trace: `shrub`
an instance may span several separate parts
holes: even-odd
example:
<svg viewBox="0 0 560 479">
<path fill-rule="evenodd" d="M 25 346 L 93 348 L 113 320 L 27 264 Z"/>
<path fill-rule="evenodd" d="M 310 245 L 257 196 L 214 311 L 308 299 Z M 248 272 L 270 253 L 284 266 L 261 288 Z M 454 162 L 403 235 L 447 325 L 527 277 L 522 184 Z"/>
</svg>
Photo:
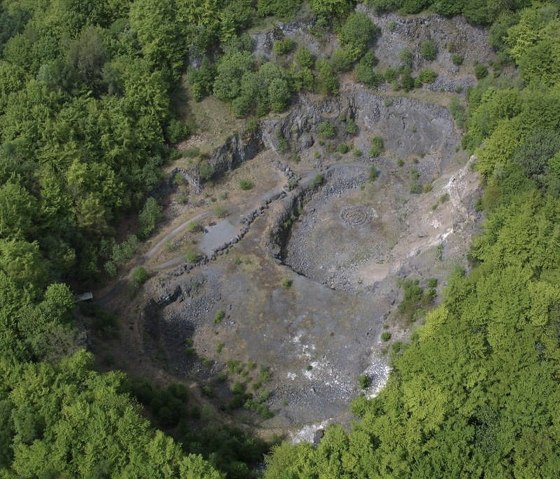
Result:
<svg viewBox="0 0 560 479">
<path fill-rule="evenodd" d="M 293 284 L 293 280 L 289 278 L 283 278 L 281 282 L 281 285 L 283 289 L 289 289 L 291 288 Z"/>
<path fill-rule="evenodd" d="M 285 55 L 290 53 L 294 51 L 297 46 L 297 42 L 290 38 L 285 38 L 275 42 L 273 46 L 273 50 L 276 55 Z"/>
<path fill-rule="evenodd" d="M 168 141 L 173 144 L 179 143 L 181 141 L 186 137 L 188 133 L 188 129 L 184 123 L 176 119 L 172 119 L 169 123 L 166 130 L 167 136 Z"/>
<path fill-rule="evenodd" d="M 239 182 L 239 186 L 241 190 L 251 190 L 254 186 L 253 182 L 247 179 L 241 179 Z"/>
<path fill-rule="evenodd" d="M 206 181 L 207 180 L 208 180 L 213 176 L 214 172 L 214 168 L 210 162 L 206 159 L 201 159 L 198 164 L 197 167 L 197 172 L 201 179 Z"/>
<path fill-rule="evenodd" d="M 488 70 L 486 66 L 482 64 L 476 64 L 474 68 L 474 72 L 477 79 L 480 80 L 488 76 Z"/>
<path fill-rule="evenodd" d="M 284 111 L 288 107 L 292 93 L 289 85 L 286 79 L 282 78 L 275 78 L 270 81 L 268 88 L 268 101 L 270 108 L 273 112 L 280 112 Z"/>
<path fill-rule="evenodd" d="M 377 136 L 371 139 L 371 147 L 369 151 L 370 156 L 373 157 L 377 157 L 381 155 L 383 153 L 384 149 L 384 143 L 383 138 Z"/>
<path fill-rule="evenodd" d="M 365 374 L 363 374 L 358 377 L 357 382 L 359 388 L 363 390 L 368 389 L 371 385 L 372 381 L 371 377 Z"/>
<path fill-rule="evenodd" d="M 184 259 L 189 263 L 196 263 L 200 258 L 200 254 L 196 249 L 192 248 L 188 248 L 185 252 L 184 255 Z"/>
<path fill-rule="evenodd" d="M 413 55 L 411 51 L 407 49 L 402 49 L 399 55 L 400 60 L 403 66 L 412 67 L 413 61 Z"/>
<path fill-rule="evenodd" d="M 462 55 L 457 54 L 453 54 L 452 57 L 452 61 L 454 65 L 459 66 L 463 64 L 464 59 Z"/>
<path fill-rule="evenodd" d="M 334 95 L 338 94 L 339 88 L 339 82 L 337 77 L 331 65 L 326 59 L 321 59 L 316 62 L 317 76 L 317 90 L 320 94 L 327 95 Z"/>
<path fill-rule="evenodd" d="M 189 69 L 187 76 L 187 80 L 190 86 L 191 94 L 195 101 L 199 102 L 200 101 L 212 93 L 212 87 L 216 74 L 216 69 L 205 57 L 199 69 Z"/>
<path fill-rule="evenodd" d="M 386 342 L 390 340 L 392 336 L 390 332 L 389 332 L 386 331 L 381 334 L 381 340 L 384 342 Z"/>
<path fill-rule="evenodd" d="M 355 12 L 348 16 L 340 31 L 340 39 L 343 46 L 345 46 L 351 61 L 355 61 L 363 55 L 368 47 L 368 43 L 379 33 L 379 28 L 375 26 L 368 16 L 359 12 Z"/>
<path fill-rule="evenodd" d="M 296 14 L 301 5 L 302 0 L 257 0 L 257 12 L 262 16 L 275 16 L 283 18 L 291 17 Z"/>
<path fill-rule="evenodd" d="M 294 55 L 294 65 L 295 67 L 311 69 L 314 67 L 315 59 L 313 55 L 307 48 L 303 47 L 299 47 L 296 51 Z"/>
<path fill-rule="evenodd" d="M 369 173 L 368 179 L 370 182 L 374 182 L 378 177 L 379 176 L 379 172 L 376 168 L 375 166 L 371 166 Z"/>
<path fill-rule="evenodd" d="M 214 324 L 220 324 L 223 320 L 225 317 L 225 311 L 221 309 L 219 309 L 216 313 L 214 319 Z"/>
<path fill-rule="evenodd" d="M 319 174 L 317 175 L 316 175 L 313 181 L 313 186 L 319 186 L 323 184 L 324 183 L 324 179 L 323 175 Z"/>
<path fill-rule="evenodd" d="M 336 135 L 336 130 L 334 126 L 331 122 L 326 121 L 322 121 L 318 126 L 318 131 L 320 136 L 327 139 L 331 139 L 335 137 Z"/>
<path fill-rule="evenodd" d="M 421 84 L 430 84 L 434 82 L 437 78 L 438 74 L 434 71 L 429 69 L 425 69 L 420 71 L 418 75 L 417 80 Z"/>
<path fill-rule="evenodd" d="M 182 153 L 185 157 L 190 158 L 195 158 L 199 156 L 200 154 L 200 149 L 197 147 L 189 147 L 182 151 Z"/>
<path fill-rule="evenodd" d="M 220 205 L 216 205 L 213 210 L 214 215 L 218 217 L 219 218 L 225 218 L 229 213 L 227 209 L 224 206 Z"/>
<path fill-rule="evenodd" d="M 135 287 L 139 287 L 147 281 L 149 277 L 148 273 L 144 267 L 137 267 L 132 271 L 131 276 L 132 282 Z"/>
<path fill-rule="evenodd" d="M 372 68 L 377 64 L 377 60 L 372 52 L 367 52 L 364 56 L 356 66 L 354 72 L 357 81 L 363 83 L 369 87 L 374 88 L 378 86 L 383 83 L 384 78 L 382 74 L 376 73 Z"/>
<path fill-rule="evenodd" d="M 400 86 L 407 92 L 413 90 L 416 85 L 415 80 L 410 74 L 411 73 L 404 73 L 401 78 L 401 82 Z"/>
<path fill-rule="evenodd" d="M 438 50 L 437 46 L 434 41 L 430 40 L 426 40 L 421 43 L 420 48 L 420 54 L 425 60 L 432 61 L 436 59 L 438 54 Z"/>
<path fill-rule="evenodd" d="M 344 47 L 335 50 L 331 57 L 331 64 L 334 71 L 339 72 L 346 72 L 350 70 L 355 60 L 354 60 L 352 52 L 348 47 Z"/>
<path fill-rule="evenodd" d="M 146 202 L 142 210 L 139 215 L 139 234 L 142 238 L 146 238 L 153 232 L 161 218 L 161 208 L 154 197 L 149 197 Z"/>
<path fill-rule="evenodd" d="M 345 131 L 348 134 L 353 136 L 357 134 L 359 130 L 354 120 L 350 119 L 346 120 Z"/>
<path fill-rule="evenodd" d="M 341 154 L 345 154 L 349 152 L 350 150 L 350 148 L 347 144 L 343 143 L 342 143 L 337 146 L 337 152 Z"/>
<path fill-rule="evenodd" d="M 187 228 L 186 226 L 187 231 L 191 233 L 195 233 L 200 231 L 202 230 L 202 226 L 199 222 L 195 221 L 191 221 L 193 222 L 188 223 Z"/>
</svg>

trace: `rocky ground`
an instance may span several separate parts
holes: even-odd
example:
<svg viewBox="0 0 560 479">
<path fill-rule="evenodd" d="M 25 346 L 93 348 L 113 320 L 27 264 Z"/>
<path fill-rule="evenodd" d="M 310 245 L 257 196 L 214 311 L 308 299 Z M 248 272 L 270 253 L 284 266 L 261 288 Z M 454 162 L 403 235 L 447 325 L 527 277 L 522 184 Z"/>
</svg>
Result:
<svg viewBox="0 0 560 479">
<path fill-rule="evenodd" d="M 347 81 L 338 97 L 327 99 L 311 95 L 302 96 L 287 114 L 267 117 L 255 133 L 233 135 L 209 156 L 221 178 L 197 192 L 192 184 L 190 204 L 182 206 L 174 195 L 168 210 L 171 219 L 140 260 L 153 275 L 132 301 L 108 295 L 104 304 L 125 318 L 119 347 L 122 354 L 157 365 L 179 379 L 189 378 L 201 383 L 210 401 L 224 407 L 231 399 L 230 386 L 241 382 L 275 415 L 260 424 L 269 431 L 300 431 L 299 440 L 310 435 L 319 423 L 345 417 L 350 399 L 360 393 L 356 379 L 365 372 L 372 380 L 369 395 L 381 389 L 388 375 L 387 344 L 379 339 L 382 331 L 391 331 L 395 340 L 406 338 L 408 325 L 398 321 L 399 278 L 438 279 L 440 288 L 454 263 L 466 264 L 465 255 L 480 218 L 475 210 L 479 182 L 465 153 L 460 151 L 460 135 L 447 109 L 432 98 L 432 89 L 455 93 L 475 82 L 471 73 L 474 63 L 491 57 L 482 30 L 433 15 L 402 19 L 390 15 L 374 18 L 384 31 L 375 49 L 381 61 L 391 65 L 400 49 L 430 35 L 442 52 L 435 63 L 443 81 L 412 95 L 400 96 L 388 91 L 373 92 Z M 306 25 L 280 25 L 281 34 L 298 38 L 309 35 Z M 447 43 L 465 54 L 465 64 L 459 69 L 449 61 Z M 385 148 L 380 157 L 369 157 L 369 147 L 373 136 L 383 137 Z M 318 132 L 319 123 L 331 121 L 337 132 L 334 138 L 324 140 Z M 268 38 L 278 33 L 265 32 L 256 36 L 261 55 L 268 55 Z M 239 179 L 251 178 L 255 186 L 249 192 L 238 189 Z M 201 262 L 189 259 L 185 247 L 203 254 Z M 253 413 L 238 412 L 238 419 L 251 422 L 257 419 Z M 347 133 L 349 121 L 357 126 L 357 132 Z M 187 226 L 195 220 L 201 223 L 198 231 Z M 342 143 L 349 145 L 349 153 L 337 148 Z M 219 215 L 215 205 L 227 206 Z M 194 181 L 185 169 L 185 181 Z M 173 172 L 183 175 L 180 165 Z"/>
</svg>

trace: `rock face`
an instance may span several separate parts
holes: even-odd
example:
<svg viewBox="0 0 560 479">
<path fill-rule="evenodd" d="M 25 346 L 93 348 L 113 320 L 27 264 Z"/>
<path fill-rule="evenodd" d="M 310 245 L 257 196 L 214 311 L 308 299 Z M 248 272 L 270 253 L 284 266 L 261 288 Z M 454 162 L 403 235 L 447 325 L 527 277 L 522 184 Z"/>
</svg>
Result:
<svg viewBox="0 0 560 479">
<path fill-rule="evenodd" d="M 237 167 L 243 162 L 254 158 L 263 148 L 262 136 L 259 130 L 244 134 L 236 134 L 228 138 L 223 145 L 214 151 L 209 160 L 215 175 L 220 175 Z"/>
</svg>

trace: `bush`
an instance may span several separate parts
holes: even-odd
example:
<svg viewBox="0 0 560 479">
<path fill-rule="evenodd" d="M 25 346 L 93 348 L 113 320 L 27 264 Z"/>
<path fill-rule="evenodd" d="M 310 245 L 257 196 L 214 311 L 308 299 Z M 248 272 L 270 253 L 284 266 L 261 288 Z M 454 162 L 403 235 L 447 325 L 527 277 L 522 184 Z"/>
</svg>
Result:
<svg viewBox="0 0 560 479">
<path fill-rule="evenodd" d="M 357 382 L 359 388 L 363 390 L 367 389 L 371 386 L 372 382 L 372 381 L 371 377 L 365 374 L 363 374 L 358 377 Z"/>
<path fill-rule="evenodd" d="M 201 179 L 206 181 L 208 180 L 213 176 L 214 172 L 214 168 L 210 162 L 206 159 L 201 159 L 198 164 L 197 167 L 197 172 Z"/>
<path fill-rule="evenodd" d="M 477 79 L 480 80 L 487 77 L 488 73 L 488 70 L 486 66 L 482 64 L 476 64 L 474 68 L 474 72 Z"/>
<path fill-rule="evenodd" d="M 146 200 L 145 204 L 139 215 L 139 235 L 143 238 L 147 238 L 154 230 L 157 224 L 161 218 L 161 208 L 157 202 L 156 198 L 151 197 Z"/>
<path fill-rule="evenodd" d="M 295 15 L 302 4 L 302 0 L 257 0 L 257 12 L 262 16 L 275 16 L 283 18 L 288 18 Z"/>
<path fill-rule="evenodd" d="M 297 46 L 297 42 L 290 38 L 285 38 L 275 42 L 273 46 L 273 50 L 275 54 L 280 56 L 288 54 L 294 51 Z"/>
<path fill-rule="evenodd" d="M 241 190 L 248 191 L 246 190 L 251 190 L 254 186 L 253 182 L 247 179 L 241 179 L 239 182 L 239 186 Z"/>
<path fill-rule="evenodd" d="M 139 287 L 143 284 L 149 279 L 149 275 L 145 268 L 143 267 L 138 267 L 133 270 L 131 274 L 131 278 L 132 282 L 135 287 Z"/>
<path fill-rule="evenodd" d="M 390 332 L 389 332 L 386 331 L 381 334 L 381 340 L 384 342 L 386 342 L 390 340 L 392 336 Z"/>
<path fill-rule="evenodd" d="M 281 285 L 283 289 L 289 289 L 291 288 L 293 284 L 293 280 L 289 278 L 283 278 L 281 282 Z"/>
<path fill-rule="evenodd" d="M 379 28 L 375 26 L 369 17 L 363 13 L 355 12 L 348 16 L 340 31 L 340 36 L 341 44 L 345 47 L 352 62 L 357 61 L 366 51 L 369 43 L 375 36 L 379 34 Z"/>
<path fill-rule="evenodd" d="M 225 311 L 221 309 L 219 309 L 216 313 L 214 319 L 214 324 L 220 324 L 223 320 L 225 317 Z"/>
<path fill-rule="evenodd" d="M 169 123 L 166 130 L 167 136 L 168 141 L 172 144 L 176 144 L 185 139 L 188 133 L 188 129 L 184 123 L 176 119 L 172 119 Z"/>
<path fill-rule="evenodd" d="M 339 72 L 345 72 L 350 71 L 355 60 L 354 61 L 353 55 L 350 49 L 345 47 L 334 50 L 331 59 L 331 64 L 334 71 Z"/>
<path fill-rule="evenodd" d="M 411 68 L 413 63 L 413 55 L 411 51 L 407 49 L 402 49 L 399 55 L 399 57 L 402 65 Z"/>
<path fill-rule="evenodd" d="M 464 59 L 462 55 L 457 54 L 453 54 L 452 57 L 452 61 L 454 65 L 459 66 L 463 64 Z"/>
<path fill-rule="evenodd" d="M 438 50 L 437 46 L 434 41 L 430 40 L 426 40 L 421 43 L 420 48 L 420 54 L 424 59 L 428 61 L 432 61 L 436 59 L 438 54 Z"/>
<path fill-rule="evenodd" d="M 357 134 L 359 130 L 354 120 L 350 119 L 349 118 L 346 122 L 345 131 L 348 135 L 352 135 L 353 136 Z"/>
<path fill-rule="evenodd" d="M 184 259 L 189 263 L 195 263 L 199 260 L 201 255 L 200 254 L 196 249 L 192 248 L 188 248 L 185 252 L 184 255 Z"/>
<path fill-rule="evenodd" d="M 337 146 L 337 152 L 341 154 L 345 154 L 349 152 L 350 150 L 350 148 L 347 144 L 343 143 L 342 143 Z"/>
<path fill-rule="evenodd" d="M 375 166 L 371 166 L 370 169 L 368 177 L 368 179 L 370 182 L 374 182 L 378 177 L 379 176 L 379 172 Z"/>
<path fill-rule="evenodd" d="M 294 55 L 294 65 L 295 67 L 312 69 L 315 63 L 315 59 L 313 55 L 307 48 L 303 47 L 299 47 L 296 51 Z"/>
<path fill-rule="evenodd" d="M 383 153 L 384 149 L 384 139 L 378 136 L 371 139 L 371 146 L 369 152 L 370 156 L 375 158 L 379 156 Z"/>
<path fill-rule="evenodd" d="M 219 218 L 225 218 L 229 213 L 227 209 L 224 206 L 220 205 L 216 205 L 213 210 L 214 215 L 218 217 Z"/>
<path fill-rule="evenodd" d="M 322 121 L 318 126 L 318 131 L 320 136 L 327 139 L 331 139 L 335 137 L 336 135 L 336 130 L 333 124 L 327 121 Z"/>
<path fill-rule="evenodd" d="M 202 230 L 202 226 L 199 222 L 195 221 L 189 222 L 186 228 L 189 233 L 194 233 L 199 232 Z"/>
<path fill-rule="evenodd" d="M 200 101 L 212 93 L 212 88 L 216 74 L 216 68 L 210 63 L 208 59 L 204 58 L 201 65 L 198 69 L 189 69 L 187 75 L 187 79 L 190 89 L 191 94 L 195 101 L 199 102 Z"/>
<path fill-rule="evenodd" d="M 375 88 L 382 84 L 384 79 L 383 75 L 376 73 L 372 68 L 377 64 L 377 60 L 372 52 L 367 52 L 364 56 L 356 66 L 354 72 L 357 81 L 362 83 L 371 88 Z"/>
<path fill-rule="evenodd" d="M 434 82 L 437 78 L 438 74 L 434 71 L 429 69 L 425 69 L 420 71 L 418 75 L 417 80 L 420 84 L 430 84 Z"/>
<path fill-rule="evenodd" d="M 317 81 L 317 89 L 318 93 L 325 95 L 334 95 L 338 94 L 339 90 L 339 82 L 337 77 L 331 65 L 327 60 L 323 59 L 319 59 L 316 63 L 317 75 L 316 79 Z"/>
<path fill-rule="evenodd" d="M 323 184 L 324 182 L 324 176 L 320 174 L 319 174 L 317 175 L 316 175 L 313 181 L 313 186 L 319 186 Z"/>
</svg>

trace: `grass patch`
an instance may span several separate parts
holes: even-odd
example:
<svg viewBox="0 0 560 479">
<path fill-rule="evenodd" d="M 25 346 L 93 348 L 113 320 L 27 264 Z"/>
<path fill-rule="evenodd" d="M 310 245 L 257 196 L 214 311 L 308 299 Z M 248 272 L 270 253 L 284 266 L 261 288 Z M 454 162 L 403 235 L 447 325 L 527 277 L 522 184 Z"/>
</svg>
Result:
<svg viewBox="0 0 560 479">
<path fill-rule="evenodd" d="M 239 185 L 240 189 L 245 191 L 250 190 L 254 187 L 254 183 L 251 180 L 247 179 L 242 179 L 239 181 Z"/>
</svg>

